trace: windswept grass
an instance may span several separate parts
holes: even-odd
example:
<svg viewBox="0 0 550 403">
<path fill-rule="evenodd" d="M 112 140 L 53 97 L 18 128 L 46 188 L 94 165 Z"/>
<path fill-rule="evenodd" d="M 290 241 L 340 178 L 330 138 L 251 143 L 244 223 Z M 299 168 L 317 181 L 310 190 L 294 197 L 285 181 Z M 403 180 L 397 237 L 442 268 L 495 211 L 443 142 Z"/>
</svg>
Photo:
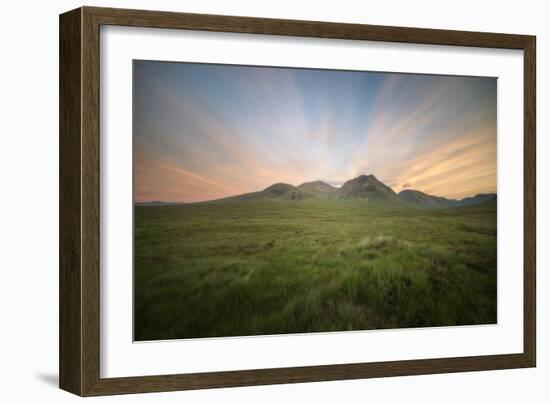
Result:
<svg viewBox="0 0 550 403">
<path fill-rule="evenodd" d="M 291 333 L 496 323 L 496 209 L 494 205 L 433 211 L 376 207 L 359 200 L 326 200 L 313 199 L 301 201 L 258 201 L 135 208 L 135 335 L 137 340 L 144 340 Z"/>
</svg>

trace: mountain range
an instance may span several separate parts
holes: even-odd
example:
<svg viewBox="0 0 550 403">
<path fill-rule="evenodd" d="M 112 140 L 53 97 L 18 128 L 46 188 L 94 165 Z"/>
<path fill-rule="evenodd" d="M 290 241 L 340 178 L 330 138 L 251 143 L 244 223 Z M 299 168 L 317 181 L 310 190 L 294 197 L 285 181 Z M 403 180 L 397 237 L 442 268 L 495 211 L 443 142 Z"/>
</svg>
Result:
<svg viewBox="0 0 550 403">
<path fill-rule="evenodd" d="M 379 204 L 404 205 L 427 209 L 439 209 L 470 206 L 482 203 L 496 201 L 497 195 L 493 193 L 479 194 L 459 200 L 435 196 L 414 189 L 406 189 L 396 193 L 393 189 L 377 179 L 374 175 L 361 175 L 347 181 L 339 188 L 321 181 L 306 182 L 296 186 L 284 183 L 276 183 L 261 191 L 218 199 L 212 202 L 231 202 L 261 200 L 303 200 L 315 198 L 330 199 L 361 199 Z"/>
</svg>

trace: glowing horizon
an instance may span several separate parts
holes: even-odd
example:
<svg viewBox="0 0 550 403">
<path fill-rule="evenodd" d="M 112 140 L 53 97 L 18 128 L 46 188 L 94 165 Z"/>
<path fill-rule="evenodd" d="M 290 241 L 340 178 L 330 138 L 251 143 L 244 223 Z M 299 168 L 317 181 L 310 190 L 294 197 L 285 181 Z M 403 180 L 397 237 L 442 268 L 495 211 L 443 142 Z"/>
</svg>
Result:
<svg viewBox="0 0 550 403">
<path fill-rule="evenodd" d="M 459 199 L 481 193 L 497 193 L 496 137 L 496 78 L 447 76 L 267 67 L 238 66 L 148 61 L 134 61 L 134 198 L 137 203 L 158 200 L 169 202 L 197 202 L 257 191 L 279 182 L 295 185 L 317 180 L 339 187 L 346 181 L 362 174 L 372 174 L 395 191 L 413 189 L 437 196 Z"/>
</svg>

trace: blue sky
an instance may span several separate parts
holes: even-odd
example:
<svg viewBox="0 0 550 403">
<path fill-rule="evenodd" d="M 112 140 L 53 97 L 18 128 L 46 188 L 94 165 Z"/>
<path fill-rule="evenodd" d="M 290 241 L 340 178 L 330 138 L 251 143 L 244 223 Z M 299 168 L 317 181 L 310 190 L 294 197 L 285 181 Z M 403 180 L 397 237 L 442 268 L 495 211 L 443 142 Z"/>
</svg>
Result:
<svg viewBox="0 0 550 403">
<path fill-rule="evenodd" d="M 279 181 L 296 185 L 306 181 L 323 180 L 336 186 L 361 174 L 373 174 L 397 191 L 411 187 L 434 195 L 459 198 L 479 193 L 496 191 L 496 78 L 488 78 L 241 66 L 145 61 L 134 61 L 134 111 L 133 116 L 135 201 L 161 200 L 189 202 L 207 200 L 259 190 Z"/>
</svg>

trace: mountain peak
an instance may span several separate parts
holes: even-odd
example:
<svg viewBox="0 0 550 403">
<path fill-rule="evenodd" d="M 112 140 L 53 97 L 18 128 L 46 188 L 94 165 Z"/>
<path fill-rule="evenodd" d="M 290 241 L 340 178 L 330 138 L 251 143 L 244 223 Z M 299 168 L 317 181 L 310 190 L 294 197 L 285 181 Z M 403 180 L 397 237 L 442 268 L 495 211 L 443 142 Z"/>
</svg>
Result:
<svg viewBox="0 0 550 403">
<path fill-rule="evenodd" d="M 377 180 L 377 179 L 373 174 L 369 174 L 365 175 L 366 174 L 362 174 L 350 180 L 363 180 L 361 181 L 370 180 Z"/>
<path fill-rule="evenodd" d="M 349 182 L 372 183 L 375 184 L 381 184 L 385 186 L 386 186 L 383 182 L 379 180 L 372 174 L 362 174 L 348 181 Z"/>
<path fill-rule="evenodd" d="M 314 181 L 305 182 L 299 185 L 298 188 L 299 186 L 308 185 L 316 185 L 327 186 L 331 187 L 330 185 L 322 181 L 318 180 Z"/>
<path fill-rule="evenodd" d="M 334 194 L 338 189 L 322 181 L 318 180 L 317 181 L 305 182 L 299 185 L 297 188 L 302 191 L 308 194 L 315 196 L 324 197 L 328 197 Z"/>
<path fill-rule="evenodd" d="M 271 185 L 264 189 L 264 191 L 269 191 L 286 190 L 290 190 L 295 188 L 294 186 L 289 184 L 280 182 L 281 183 L 276 183 Z"/>
<path fill-rule="evenodd" d="M 364 198 L 368 200 L 391 201 L 397 201 L 399 200 L 395 192 L 389 187 L 380 181 L 373 175 L 369 174 L 370 175 L 361 175 L 345 182 L 339 190 L 339 196 L 345 198 L 349 197 L 356 198 Z"/>
<path fill-rule="evenodd" d="M 286 183 L 275 183 L 257 194 L 261 197 L 259 198 L 274 199 L 297 200 L 307 199 L 312 196 L 306 193 L 294 186 Z"/>
</svg>

